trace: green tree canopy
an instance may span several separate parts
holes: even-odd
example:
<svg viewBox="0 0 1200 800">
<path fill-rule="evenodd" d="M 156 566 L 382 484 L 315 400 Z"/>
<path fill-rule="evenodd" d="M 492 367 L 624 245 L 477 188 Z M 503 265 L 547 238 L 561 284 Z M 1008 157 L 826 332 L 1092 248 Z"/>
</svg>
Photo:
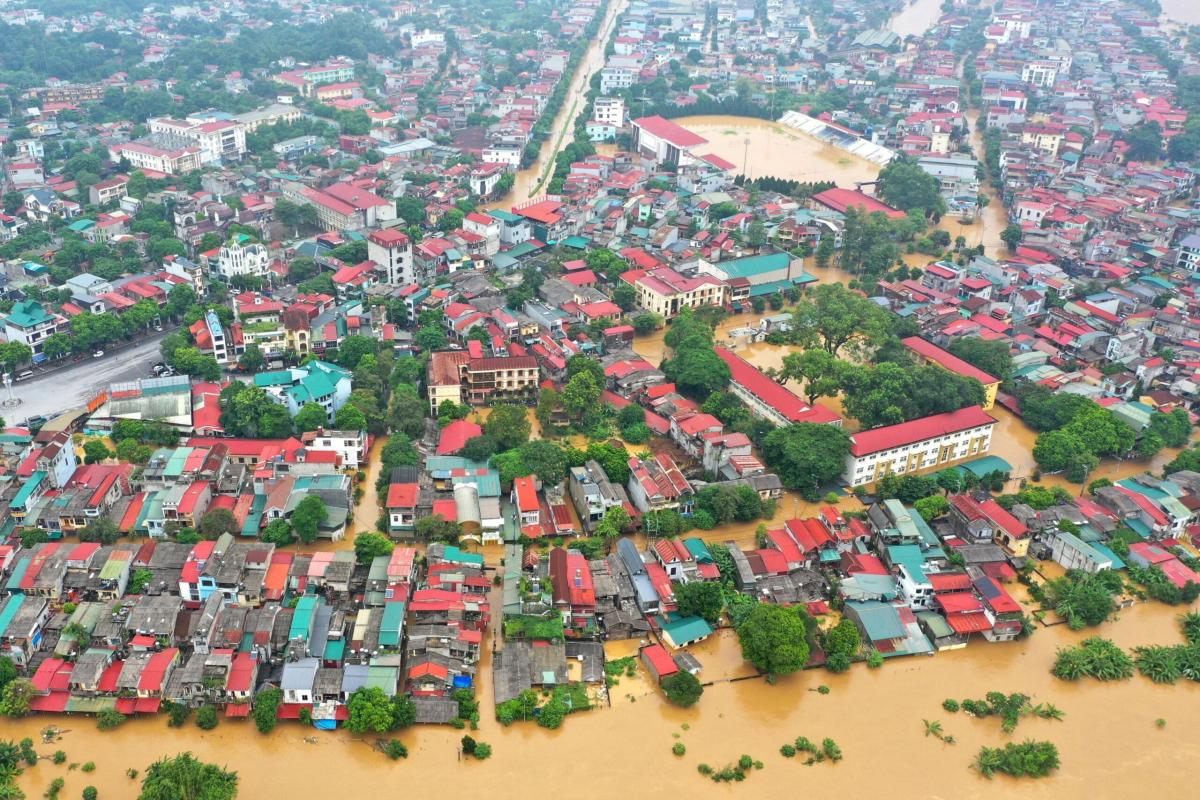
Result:
<svg viewBox="0 0 1200 800">
<path fill-rule="evenodd" d="M 744 658 L 755 666 L 759 671 L 772 675 L 788 674 L 802 669 L 808 661 L 810 647 L 807 640 L 807 614 L 797 606 L 786 607 L 768 603 L 759 603 L 736 628 Z"/>
</svg>

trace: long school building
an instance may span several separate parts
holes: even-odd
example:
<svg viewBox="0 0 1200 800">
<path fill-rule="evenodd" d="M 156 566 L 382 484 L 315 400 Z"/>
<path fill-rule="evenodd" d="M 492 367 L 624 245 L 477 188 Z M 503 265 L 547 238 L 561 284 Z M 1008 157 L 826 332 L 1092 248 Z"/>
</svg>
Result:
<svg viewBox="0 0 1200 800">
<path fill-rule="evenodd" d="M 850 453 L 847 457 L 843 482 L 852 487 L 873 483 L 887 474 L 904 475 L 928 468 L 943 467 L 960 459 L 981 457 L 988 452 L 995 420 L 978 405 L 895 425 L 878 428 L 851 435 Z"/>
</svg>

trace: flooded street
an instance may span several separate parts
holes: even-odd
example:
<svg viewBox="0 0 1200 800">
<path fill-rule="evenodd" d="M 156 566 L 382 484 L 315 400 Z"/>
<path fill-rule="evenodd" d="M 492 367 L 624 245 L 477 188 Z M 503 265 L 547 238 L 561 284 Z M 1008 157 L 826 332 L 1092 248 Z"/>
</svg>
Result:
<svg viewBox="0 0 1200 800">
<path fill-rule="evenodd" d="M 1194 0 L 1159 0 L 1163 11 L 1163 16 L 1173 21 L 1189 25 L 1200 24 L 1200 5 Z"/>
<path fill-rule="evenodd" d="M 880 165 L 852 155 L 833 146 L 780 124 L 761 119 L 723 115 L 681 117 L 673 121 L 685 128 L 708 139 L 709 144 L 695 148 L 697 155 L 715 154 L 737 165 L 737 172 L 748 171 L 750 177 L 773 177 L 803 181 L 835 180 L 842 186 L 851 186 L 857 181 L 874 181 Z"/>
<path fill-rule="evenodd" d="M 941 14 L 941 0 L 912 0 L 909 4 L 892 18 L 888 26 L 891 31 L 902 37 L 911 36 L 920 36 L 936 23 Z"/>
<path fill-rule="evenodd" d="M 574 137 L 574 119 L 585 103 L 590 80 L 603 66 L 605 46 L 611 35 L 617 18 L 627 4 L 627 0 L 613 0 L 609 6 L 607 15 L 599 33 L 593 41 L 577 68 L 562 106 L 554 121 L 547 139 L 543 143 L 540 154 L 536 162 L 529 167 L 516 172 L 513 188 L 505 197 L 481 206 L 484 210 L 501 209 L 505 210 L 543 192 L 542 182 L 553 168 L 555 156 L 564 147 L 572 142 Z"/>
<path fill-rule="evenodd" d="M 34 797 L 56 776 L 67 779 L 66 797 L 76 796 L 84 785 L 95 785 L 106 798 L 134 797 L 136 785 L 123 774 L 130 765 L 140 770 L 157 757 L 185 750 L 239 772 L 242 798 L 312 796 L 327 793 L 346 798 L 370 798 L 436 775 L 439 791 L 454 794 L 476 793 L 486 785 L 495 797 L 516 798 L 571 788 L 573 798 L 644 798 L 683 791 L 685 796 L 728 797 L 731 791 L 696 774 L 698 762 L 720 767 L 746 752 L 766 765 L 748 778 L 750 797 L 791 795 L 798 787 L 815 797 L 897 795 L 902 797 L 1007 798 L 1018 785 L 1024 798 L 1114 797 L 1143 791 L 1149 774 L 1160 797 L 1185 796 L 1200 752 L 1200 686 L 1187 682 L 1163 687 L 1140 677 L 1113 685 L 1060 682 L 1048 673 L 1057 648 L 1088 636 L 1060 627 L 1039 630 L 1025 642 L 994 644 L 977 641 L 962 650 L 889 662 L 877 671 L 858 664 L 842 676 L 819 670 L 786 677 L 773 687 L 758 679 L 710 685 L 696 708 L 669 707 L 645 677 L 622 678 L 612 691 L 612 706 L 569 717 L 558 732 L 526 724 L 503 729 L 491 717 L 488 701 L 476 739 L 491 743 L 496 753 L 488 762 L 458 762 L 456 747 L 462 732 L 447 728 L 424 728 L 396 734 L 409 746 L 410 758 L 392 763 L 371 747 L 374 737 L 360 739 L 346 732 L 325 733 L 284 722 L 269 736 L 258 735 L 251 722 L 223 722 L 215 731 L 167 728 L 165 719 L 136 720 L 101 736 L 91 719 L 42 717 L 6 722 L 5 737 L 32 737 L 45 755 L 62 748 L 70 761 L 94 760 L 98 769 L 89 776 L 43 761 L 22 776 L 21 785 Z M 979 748 L 1032 737 L 1055 742 L 1064 766 L 1054 777 L 1040 781 L 986 780 L 967 768 Z M 991 690 L 1025 693 L 1064 709 L 1065 722 L 1025 719 L 1011 737 L 1000 733 L 998 722 L 945 713 L 939 706 L 943 698 L 979 698 Z M 1141 604 L 1099 630 L 1122 646 L 1180 641 L 1173 608 Z M 695 648 L 705 682 L 747 675 L 735 638 L 726 631 Z M 779 746 L 799 736 L 835 739 L 846 755 L 843 764 L 810 767 L 778 755 Z M 960 744 L 951 747 L 924 736 L 922 719 L 937 719 Z M 38 732 L 52 720 L 69 731 L 58 744 L 41 746 Z M 633 653 L 635 642 L 609 644 L 610 658 Z M 688 750 L 681 759 L 670 752 L 676 740 Z M 828 696 L 813 691 L 821 683 L 831 687 Z"/>
</svg>

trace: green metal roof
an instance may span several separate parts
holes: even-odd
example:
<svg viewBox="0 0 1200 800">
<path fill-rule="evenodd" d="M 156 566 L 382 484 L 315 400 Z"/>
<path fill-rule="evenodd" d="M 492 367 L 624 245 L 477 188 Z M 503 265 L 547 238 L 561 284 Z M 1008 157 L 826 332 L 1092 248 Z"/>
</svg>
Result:
<svg viewBox="0 0 1200 800">
<path fill-rule="evenodd" d="M 716 267 L 730 277 L 739 277 L 750 278 L 763 273 L 783 269 L 787 269 L 791 262 L 791 256 L 787 253 L 779 252 L 745 257 L 726 261 L 719 262 Z"/>
<path fill-rule="evenodd" d="M 32 560 L 28 555 L 19 559 L 6 585 L 6 592 L 13 593 L 19 592 L 20 584 Z"/>
<path fill-rule="evenodd" d="M 876 641 L 890 639 L 903 638 L 906 634 L 897 611 L 892 605 L 876 601 L 849 601 L 845 604 L 847 609 L 853 609 L 866 633 L 869 640 Z"/>
<path fill-rule="evenodd" d="M 959 465 L 957 469 L 969 472 L 981 478 L 988 473 L 997 471 L 1012 474 L 1012 465 L 1000 456 L 990 455 Z"/>
<path fill-rule="evenodd" d="M 444 560 L 455 563 L 476 565 L 482 567 L 484 564 L 484 558 L 482 554 L 468 553 L 453 545 L 448 545 L 444 547 L 443 556 Z"/>
<path fill-rule="evenodd" d="M 289 633 L 289 640 L 308 637 L 318 602 L 317 596 L 305 594 L 300 598 L 295 608 L 291 627 Z"/>
<path fill-rule="evenodd" d="M 712 634 L 712 628 L 705 620 L 699 617 L 683 617 L 663 624 L 662 629 L 663 633 L 669 635 L 673 642 L 680 644 L 704 638 Z"/>
<path fill-rule="evenodd" d="M 8 626 L 11 624 L 12 620 L 25 602 L 25 594 L 18 593 L 10 596 L 3 606 L 0 610 L 0 636 L 6 635 Z"/>
<path fill-rule="evenodd" d="M 48 314 L 40 303 L 32 300 L 15 303 L 11 312 L 5 319 L 5 323 L 19 328 L 29 328 L 51 322 L 53 318 Z"/>
<path fill-rule="evenodd" d="M 390 602 L 385 605 L 379 636 L 379 644 L 383 647 L 398 647 L 402 637 L 403 626 L 406 610 L 406 604 L 401 602 Z"/>
<path fill-rule="evenodd" d="M 683 543 L 695 560 L 699 563 L 713 563 L 713 556 L 709 549 L 703 540 L 697 537 L 691 537 L 682 541 Z"/>
<path fill-rule="evenodd" d="M 325 650 L 323 655 L 323 659 L 329 661 L 340 661 L 343 659 L 346 646 L 345 639 L 331 639 L 327 641 Z"/>
<path fill-rule="evenodd" d="M 30 498 L 47 477 L 46 471 L 34 471 L 24 483 L 18 491 L 11 502 L 10 507 L 15 509 L 24 510 Z"/>
</svg>

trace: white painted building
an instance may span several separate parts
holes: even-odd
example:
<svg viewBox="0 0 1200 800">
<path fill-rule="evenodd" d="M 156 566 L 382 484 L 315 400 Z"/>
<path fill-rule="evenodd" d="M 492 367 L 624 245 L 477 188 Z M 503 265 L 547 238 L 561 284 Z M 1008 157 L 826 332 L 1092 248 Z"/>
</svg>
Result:
<svg viewBox="0 0 1200 800">
<path fill-rule="evenodd" d="M 404 232 L 394 228 L 387 228 L 372 232 L 367 236 L 368 258 L 379 266 L 386 275 L 386 282 L 395 285 L 403 285 L 414 282 L 413 255 L 411 239 Z"/>
<path fill-rule="evenodd" d="M 243 244 L 232 242 L 221 248 L 215 263 L 214 273 L 227 282 L 236 276 L 264 276 L 268 273 L 271 260 L 266 247 L 259 243 Z"/>
<path fill-rule="evenodd" d="M 626 118 L 626 112 L 624 100 L 619 97 L 600 97 L 595 100 L 593 107 L 592 119 L 597 122 L 610 125 L 619 128 L 625 124 Z"/>
<path fill-rule="evenodd" d="M 851 435 L 851 450 L 847 457 L 843 481 L 851 487 L 870 484 L 889 474 L 903 475 L 930 468 L 941 468 L 953 462 L 968 458 L 980 458 L 988 453 L 995 420 L 978 405 L 895 425 L 878 428 Z"/>
</svg>

